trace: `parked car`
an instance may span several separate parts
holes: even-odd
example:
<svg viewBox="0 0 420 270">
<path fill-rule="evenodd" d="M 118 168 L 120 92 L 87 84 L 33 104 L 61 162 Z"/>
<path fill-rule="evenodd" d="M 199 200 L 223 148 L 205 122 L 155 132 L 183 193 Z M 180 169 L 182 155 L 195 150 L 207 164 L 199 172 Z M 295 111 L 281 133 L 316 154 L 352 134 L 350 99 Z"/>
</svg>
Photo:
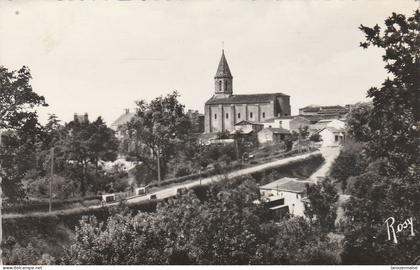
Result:
<svg viewBox="0 0 420 270">
<path fill-rule="evenodd" d="M 104 194 L 106 195 L 102 195 L 102 202 L 104 203 L 108 203 L 115 202 L 116 200 L 116 195 L 114 194 Z"/>
<path fill-rule="evenodd" d="M 149 191 L 149 190 L 148 186 L 143 186 L 145 187 L 140 187 L 135 189 L 135 195 L 142 196 L 142 195 L 146 195 Z"/>
<path fill-rule="evenodd" d="M 149 199 L 152 200 L 156 200 L 157 199 L 157 195 L 155 194 L 151 194 L 153 195 L 150 195 Z"/>
<path fill-rule="evenodd" d="M 183 188 L 178 188 L 176 192 L 177 197 L 178 196 L 188 193 L 188 189 L 185 187 L 181 187 Z"/>
</svg>

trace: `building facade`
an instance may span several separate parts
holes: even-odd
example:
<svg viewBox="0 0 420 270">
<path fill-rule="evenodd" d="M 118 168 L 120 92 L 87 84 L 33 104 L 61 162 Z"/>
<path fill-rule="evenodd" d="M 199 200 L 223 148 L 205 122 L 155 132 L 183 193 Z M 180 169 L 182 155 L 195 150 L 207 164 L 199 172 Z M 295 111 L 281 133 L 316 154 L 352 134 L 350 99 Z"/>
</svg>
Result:
<svg viewBox="0 0 420 270">
<path fill-rule="evenodd" d="M 304 217 L 305 204 L 306 198 L 306 185 L 313 185 L 314 183 L 308 180 L 302 180 L 295 178 L 285 177 L 267 184 L 259 187 L 260 191 L 261 197 L 263 201 L 274 202 L 269 205 L 271 210 L 276 210 L 280 208 L 288 208 L 288 212 L 293 216 L 300 216 Z"/>
<path fill-rule="evenodd" d="M 233 78 L 223 51 L 214 80 L 215 82 L 215 93 L 205 104 L 205 133 L 212 133 L 226 131 L 233 131 L 235 128 L 235 124 L 241 121 L 248 121 L 260 123 L 268 119 L 276 117 L 289 116 L 291 111 L 290 104 L 290 96 L 280 93 L 241 95 L 233 95 Z"/>
</svg>

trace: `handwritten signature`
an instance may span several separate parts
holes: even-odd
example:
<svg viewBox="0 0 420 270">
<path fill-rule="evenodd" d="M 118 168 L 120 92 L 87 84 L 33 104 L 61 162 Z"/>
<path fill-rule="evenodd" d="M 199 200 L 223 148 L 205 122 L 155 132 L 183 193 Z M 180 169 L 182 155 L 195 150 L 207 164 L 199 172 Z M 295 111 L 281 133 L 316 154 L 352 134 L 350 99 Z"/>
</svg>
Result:
<svg viewBox="0 0 420 270">
<path fill-rule="evenodd" d="M 413 218 L 412 217 L 407 219 L 402 223 L 400 223 L 396 225 L 396 230 L 394 227 L 395 222 L 395 218 L 391 217 L 390 217 L 385 220 L 388 234 L 388 240 L 394 239 L 393 240 L 393 241 L 396 245 L 398 242 L 397 237 L 397 233 L 399 233 L 404 230 L 410 227 L 411 232 L 410 236 L 414 236 Z"/>
</svg>

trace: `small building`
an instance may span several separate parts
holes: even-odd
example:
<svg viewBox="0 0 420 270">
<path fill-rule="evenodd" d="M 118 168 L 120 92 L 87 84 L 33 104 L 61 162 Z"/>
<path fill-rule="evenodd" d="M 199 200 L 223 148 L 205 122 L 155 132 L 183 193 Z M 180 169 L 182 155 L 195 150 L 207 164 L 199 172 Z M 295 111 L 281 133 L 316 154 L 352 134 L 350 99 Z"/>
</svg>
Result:
<svg viewBox="0 0 420 270">
<path fill-rule="evenodd" d="M 74 113 L 74 120 L 75 122 L 84 123 L 89 123 L 89 119 L 88 114 L 89 113 L 81 114 Z"/>
<path fill-rule="evenodd" d="M 321 130 L 327 127 L 332 127 L 338 129 L 344 129 L 346 126 L 346 122 L 345 124 L 344 120 L 334 119 L 324 119 L 320 120 L 314 124 L 310 125 L 309 128 L 311 130 Z"/>
<path fill-rule="evenodd" d="M 295 118 L 292 116 L 286 116 L 282 117 L 279 117 L 268 119 L 267 120 L 262 122 L 262 123 L 264 126 L 264 128 L 283 128 L 289 130 L 290 130 L 290 122 Z"/>
<path fill-rule="evenodd" d="M 263 129 L 264 125 L 250 121 L 249 121 L 244 120 L 239 122 L 234 125 L 234 130 L 233 130 L 229 133 L 233 134 L 237 133 L 244 134 L 249 134 L 253 132 L 256 133 Z"/>
<path fill-rule="evenodd" d="M 299 115 L 303 115 L 303 116 L 307 115 L 314 116 L 319 116 L 331 118 L 331 116 L 334 116 L 334 118 L 340 118 L 347 114 L 350 110 L 350 106 L 346 105 L 345 107 L 338 105 L 330 106 L 326 106 L 310 105 L 299 109 Z"/>
<path fill-rule="evenodd" d="M 258 137 L 258 142 L 261 144 L 273 144 L 279 143 L 291 137 L 291 132 L 283 128 L 265 128 L 260 131 L 259 131 L 257 135 Z"/>
<path fill-rule="evenodd" d="M 260 187 L 261 200 L 268 203 L 270 210 L 276 211 L 281 208 L 288 208 L 288 212 L 292 215 L 297 216 L 304 216 L 304 206 L 306 199 L 306 185 L 313 185 L 314 183 L 308 180 L 300 180 L 296 178 L 283 177 L 283 178 L 277 180 L 267 184 Z"/>
<path fill-rule="evenodd" d="M 198 143 L 201 145 L 210 145 L 212 142 L 213 141 L 218 139 L 218 133 L 203 133 L 198 136 Z"/>
<path fill-rule="evenodd" d="M 308 127 L 311 125 L 311 121 L 305 117 L 299 116 L 295 116 L 291 121 L 290 119 L 289 126 L 289 130 L 292 131 L 298 131 L 300 127 L 302 130 L 303 128 Z"/>
<path fill-rule="evenodd" d="M 121 129 L 134 118 L 135 114 L 134 112 L 130 112 L 130 110 L 129 109 L 125 109 L 123 114 L 116 119 L 110 126 L 110 128 L 114 130 L 116 133 L 117 138 L 121 139 L 123 136 L 124 138 L 125 132 Z"/>
<path fill-rule="evenodd" d="M 326 127 L 318 132 L 322 141 L 322 146 L 337 146 L 341 144 L 345 141 L 346 137 L 346 134 L 345 129 L 339 129 L 332 127 Z"/>
</svg>

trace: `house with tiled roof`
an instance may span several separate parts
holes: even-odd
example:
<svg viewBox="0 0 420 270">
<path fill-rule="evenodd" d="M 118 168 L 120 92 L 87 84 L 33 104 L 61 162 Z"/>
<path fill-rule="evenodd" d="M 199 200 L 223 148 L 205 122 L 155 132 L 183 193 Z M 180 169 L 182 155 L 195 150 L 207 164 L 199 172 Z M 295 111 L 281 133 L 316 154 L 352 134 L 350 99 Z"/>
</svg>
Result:
<svg viewBox="0 0 420 270">
<path fill-rule="evenodd" d="M 257 136 L 258 138 L 258 142 L 261 144 L 275 144 L 279 143 L 288 139 L 290 139 L 291 135 L 290 131 L 286 129 L 279 127 L 281 128 L 274 128 L 268 127 L 270 128 L 265 128 L 258 132 Z"/>
<path fill-rule="evenodd" d="M 295 178 L 284 177 L 282 178 L 259 187 L 261 196 L 261 201 L 265 202 L 269 209 L 277 212 L 281 209 L 286 208 L 291 215 L 298 216 L 304 216 L 304 207 L 306 196 L 306 186 L 315 184 L 311 181 L 307 180 L 303 180 Z"/>
<path fill-rule="evenodd" d="M 123 114 L 118 117 L 110 126 L 110 128 L 114 130 L 116 133 L 117 138 L 121 139 L 125 135 L 125 131 L 121 128 L 123 127 L 132 120 L 135 115 L 135 112 L 130 112 L 130 110 L 129 109 L 125 109 Z"/>
<path fill-rule="evenodd" d="M 231 131 L 235 130 L 235 124 L 243 120 L 260 123 L 271 118 L 285 116 L 290 116 L 290 96 L 282 93 L 275 93 L 253 94 L 239 95 L 233 93 L 233 77 L 223 51 L 216 74 L 214 78 L 215 86 L 215 90 L 214 94 L 205 104 L 205 132 L 209 133 L 225 131 Z"/>
<path fill-rule="evenodd" d="M 328 126 L 324 128 L 317 132 L 320 136 L 320 138 L 322 142 L 322 146 L 338 146 L 343 143 L 346 139 L 346 130 L 343 128 L 339 128 Z"/>
</svg>

